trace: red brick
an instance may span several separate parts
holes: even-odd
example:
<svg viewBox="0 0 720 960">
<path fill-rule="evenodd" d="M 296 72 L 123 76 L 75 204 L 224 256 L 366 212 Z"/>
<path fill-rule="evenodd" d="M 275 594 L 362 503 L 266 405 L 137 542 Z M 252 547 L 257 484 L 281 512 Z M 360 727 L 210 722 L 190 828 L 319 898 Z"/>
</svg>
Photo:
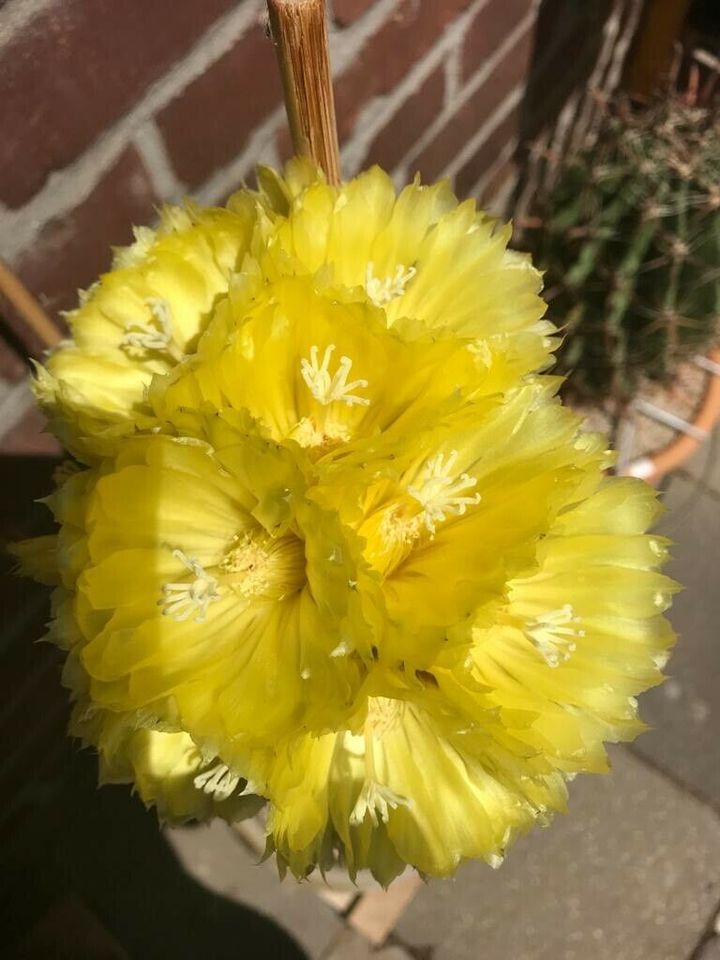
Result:
<svg viewBox="0 0 720 960">
<path fill-rule="evenodd" d="M 157 200 L 142 162 L 134 149 L 128 148 L 80 206 L 69 213 L 46 224 L 30 250 L 22 258 L 16 268 L 27 287 L 34 294 L 53 317 L 60 311 L 77 306 L 77 289 L 86 287 L 111 265 L 112 254 L 111 247 L 129 242 L 132 238 L 131 224 L 145 223 L 154 220 Z M 42 347 L 29 333 L 18 317 L 9 312 L 7 319 L 35 356 L 42 352 Z"/>
<path fill-rule="evenodd" d="M 445 92 L 445 66 L 441 64 L 424 82 L 417 92 L 412 95 L 402 104 L 375 138 L 368 151 L 364 166 L 376 163 L 391 171 L 417 141 L 442 108 Z"/>
<path fill-rule="evenodd" d="M 194 187 L 205 181 L 213 172 L 227 163 L 242 151 L 253 128 L 268 116 L 283 99 L 273 45 L 258 25 L 247 32 L 234 47 L 188 87 L 158 115 L 158 123 L 164 136 L 177 174 L 186 185 Z"/>
<path fill-rule="evenodd" d="M 0 439 L 0 452 L 3 456 L 12 455 L 46 455 L 59 456 L 61 452 L 61 447 L 57 440 L 47 431 L 46 419 L 37 408 L 31 406 L 21 419 Z"/>
<path fill-rule="evenodd" d="M 532 7 L 532 0 L 492 0 L 478 11 L 467 31 L 462 50 L 462 76 L 465 81 L 493 54 L 524 18 Z"/>
<path fill-rule="evenodd" d="M 346 26 L 353 22 L 363 15 L 373 4 L 376 0 L 333 0 L 333 19 L 341 26 Z"/>
<path fill-rule="evenodd" d="M 418 170 L 426 180 L 435 180 L 477 131 L 489 118 L 502 102 L 525 77 L 529 55 L 532 47 L 532 30 L 527 30 L 517 41 L 483 83 L 448 121 L 422 153 L 410 162 L 410 174 Z"/>
<path fill-rule="evenodd" d="M 516 135 L 518 126 L 520 110 L 517 106 L 493 131 L 456 175 L 455 186 L 457 193 L 461 196 L 465 196 L 496 161 L 501 152 Z"/>
<path fill-rule="evenodd" d="M 337 81 L 335 89 L 339 134 L 344 139 L 352 131 L 358 112 L 369 99 L 390 92 L 397 84 L 436 42 L 447 26 L 470 5 L 472 0 L 399 0 L 394 11 L 358 52 L 351 65 Z"/>
<path fill-rule="evenodd" d="M 171 4 L 160 0 L 58 0 L 30 21 L 30 25 L 0 52 L 0 87 L 3 91 L 1 114 L 4 135 L 0 144 L 0 199 L 13 208 L 23 205 L 42 185 L 49 173 L 70 163 L 107 127 L 131 107 L 150 83 L 159 78 L 198 38 L 218 16 L 235 5 L 235 0 L 172 0 Z"/>
</svg>

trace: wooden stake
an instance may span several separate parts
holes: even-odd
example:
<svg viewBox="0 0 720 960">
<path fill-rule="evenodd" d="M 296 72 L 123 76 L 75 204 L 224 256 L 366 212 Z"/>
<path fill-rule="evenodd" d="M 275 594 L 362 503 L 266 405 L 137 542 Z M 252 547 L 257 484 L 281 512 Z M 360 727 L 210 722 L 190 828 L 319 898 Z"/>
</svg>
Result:
<svg viewBox="0 0 720 960">
<path fill-rule="evenodd" d="M 30 329 L 47 348 L 51 348 L 57 345 L 61 339 L 61 333 L 57 326 L 53 323 L 38 302 L 25 287 L 20 280 L 4 262 L 0 259 L 0 291 L 15 308 L 18 313 Z"/>
<path fill-rule="evenodd" d="M 340 181 L 339 152 L 333 90 L 330 69 L 324 0 L 268 0 L 270 23 L 283 83 L 286 109 L 294 149 L 297 155 L 310 157 L 321 167 L 330 183 L 337 185 Z"/>
</svg>

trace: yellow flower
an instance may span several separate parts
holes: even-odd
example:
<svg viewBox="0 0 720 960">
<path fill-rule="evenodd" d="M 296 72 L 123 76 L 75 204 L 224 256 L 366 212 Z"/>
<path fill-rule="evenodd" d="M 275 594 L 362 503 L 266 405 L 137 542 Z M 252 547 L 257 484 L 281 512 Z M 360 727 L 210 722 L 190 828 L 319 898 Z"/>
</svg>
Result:
<svg viewBox="0 0 720 960">
<path fill-rule="evenodd" d="M 578 419 L 556 399 L 557 379 L 541 375 L 554 343 L 538 297 L 539 277 L 527 260 L 507 250 L 508 232 L 453 197 L 446 186 L 411 185 L 397 196 L 388 177 L 377 169 L 334 189 L 308 164 L 297 162 L 282 176 L 261 170 L 259 195 L 241 192 L 224 212 L 174 214 L 158 236 L 142 232 L 75 318 L 75 344 L 60 349 L 38 383 L 62 435 L 90 468 L 64 469 L 49 503 L 60 531 L 15 548 L 22 570 L 54 585 L 51 639 L 67 651 L 63 679 L 75 701 L 71 731 L 98 749 L 103 780 L 131 781 L 164 818 L 242 818 L 268 803 L 268 843 L 282 869 L 301 876 L 340 860 L 352 876 L 366 868 L 385 884 L 410 864 L 426 875 L 447 876 L 467 857 L 498 865 L 517 834 L 564 808 L 567 782 L 578 772 L 606 769 L 605 742 L 632 739 L 641 729 L 635 696 L 658 681 L 674 635 L 662 615 L 676 586 L 658 572 L 667 543 L 645 533 L 656 515 L 655 497 L 641 482 L 605 478 L 612 459 L 601 436 L 579 432 Z"/>
<path fill-rule="evenodd" d="M 144 228 L 136 230 L 134 245 L 116 252 L 113 269 L 81 296 L 81 305 L 67 315 L 73 338 L 63 342 L 37 370 L 35 393 L 53 429 L 67 447 L 84 460 L 112 450 L 116 439 L 149 422 L 143 396 L 154 374 L 166 372 L 194 348 L 216 302 L 226 291 L 248 248 L 254 224 L 256 204 L 249 198 L 235 204 L 235 210 L 166 207 L 157 232 Z"/>
<path fill-rule="evenodd" d="M 383 311 L 387 324 L 409 339 L 461 338 L 474 348 L 493 376 L 496 389 L 503 389 L 519 376 L 547 365 L 554 346 L 552 325 L 542 320 L 545 309 L 540 293 L 542 283 L 528 256 L 507 249 L 512 229 L 477 211 L 473 200 L 459 204 L 446 182 L 423 187 L 418 179 L 397 194 L 390 177 L 377 166 L 335 189 L 304 161 L 291 161 L 283 178 L 266 169 L 260 180 L 268 204 L 284 214 L 267 227 L 266 245 L 258 257 L 263 275 L 273 277 L 282 272 L 311 274 L 319 288 L 326 288 L 331 295 L 369 301 Z"/>
<path fill-rule="evenodd" d="M 249 791 L 247 782 L 234 775 L 231 770 L 216 757 L 204 755 L 187 733 L 174 729 L 149 713 L 132 712 L 127 714 L 105 711 L 91 703 L 81 702 L 74 707 L 69 729 L 71 735 L 78 737 L 84 745 L 92 745 L 98 749 L 100 761 L 99 783 L 129 783 L 134 785 L 144 803 L 155 808 L 161 821 L 180 823 L 190 819 L 203 820 L 218 816 L 232 822 L 252 817 L 262 809 L 264 801 Z"/>
<path fill-rule="evenodd" d="M 329 299 L 316 291 L 307 277 L 284 277 L 275 282 L 233 293 L 219 306 L 194 358 L 152 384 L 149 398 L 158 422 L 182 432 L 197 430 L 199 411 L 231 409 L 248 415 L 267 437 L 279 442 L 295 441 L 313 459 L 342 450 L 353 440 L 383 436 L 391 443 L 418 431 L 429 420 L 458 407 L 487 388 L 486 369 L 465 343 L 452 340 L 424 343 L 404 341 L 394 330 L 388 330 L 380 311 L 366 302 L 344 303 Z"/>
<path fill-rule="evenodd" d="M 665 556 L 665 542 L 642 533 L 656 509 L 653 497 L 640 481 L 602 481 L 592 495 L 556 513 L 524 574 L 510 578 L 470 616 L 470 636 L 459 657 L 441 652 L 430 669 L 411 668 L 406 659 L 375 672 L 367 686 L 364 722 L 325 736 L 300 735 L 290 738 L 268 779 L 271 837 L 280 863 L 302 877 L 317 865 L 328 866 L 338 848 L 351 874 L 366 867 L 385 885 L 409 863 L 428 876 L 447 876 L 466 858 L 481 858 L 498 867 L 515 837 L 535 822 L 546 823 L 554 812 L 565 808 L 566 781 L 582 771 L 602 772 L 608 768 L 603 742 L 633 739 L 643 728 L 637 717 L 636 694 L 662 681 L 661 670 L 675 637 L 663 615 L 676 586 L 653 570 Z M 438 594 L 450 586 L 438 578 L 433 586 Z"/>
<path fill-rule="evenodd" d="M 357 537 L 306 497 L 307 480 L 291 451 L 232 428 L 218 417 L 207 423 L 207 439 L 155 436 L 126 441 L 116 461 L 69 479 L 50 503 L 63 526 L 56 549 L 63 589 L 72 591 L 72 617 L 56 623 L 53 637 L 71 652 L 73 692 L 110 711 L 149 710 L 189 731 L 205 752 L 221 753 L 225 762 L 244 763 L 251 748 L 271 746 L 278 732 L 302 724 L 323 730 L 346 718 L 363 678 L 357 660 L 331 656 L 343 639 L 360 647 L 370 647 L 359 605 L 372 599 L 372 586 L 361 589 L 368 575 L 361 564 Z M 28 546 L 19 549 L 26 570 L 34 572 Z"/>
</svg>

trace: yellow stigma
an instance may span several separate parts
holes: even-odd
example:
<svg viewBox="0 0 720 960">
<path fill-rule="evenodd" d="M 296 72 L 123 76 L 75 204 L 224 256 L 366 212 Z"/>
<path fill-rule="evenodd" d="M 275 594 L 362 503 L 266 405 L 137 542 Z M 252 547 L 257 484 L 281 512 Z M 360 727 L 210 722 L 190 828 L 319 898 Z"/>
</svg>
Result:
<svg viewBox="0 0 720 960">
<path fill-rule="evenodd" d="M 219 565 L 228 583 L 246 598 L 262 597 L 280 599 L 300 589 L 305 581 L 305 565 L 304 546 L 301 540 L 291 535 L 275 539 L 260 530 L 238 536 Z"/>
<path fill-rule="evenodd" d="M 459 453 L 453 450 L 447 458 L 441 452 L 427 461 L 420 476 L 420 485 L 408 486 L 408 493 L 421 504 L 424 514 L 423 518 L 428 531 L 434 537 L 436 530 L 436 523 L 446 520 L 448 516 L 462 516 L 469 506 L 478 504 L 482 499 L 479 493 L 469 496 L 461 496 L 463 492 L 473 488 L 477 485 L 477 480 L 464 472 L 457 478 L 453 476 L 453 470 Z"/>
<path fill-rule="evenodd" d="M 301 359 L 301 374 L 308 388 L 315 399 L 324 406 L 336 401 L 342 402 L 349 406 L 356 405 L 369 406 L 369 400 L 352 394 L 351 390 L 366 388 L 369 382 L 363 378 L 347 383 L 353 361 L 345 355 L 340 358 L 338 370 L 332 377 L 329 371 L 329 365 L 332 355 L 336 348 L 335 344 L 330 344 L 324 351 L 322 362 L 319 363 L 319 349 L 317 345 L 310 346 L 310 361 L 305 358 Z"/>
<path fill-rule="evenodd" d="M 382 307 L 404 294 L 406 286 L 415 276 L 417 272 L 416 268 L 412 266 L 408 268 L 401 264 L 398 265 L 394 273 L 382 280 L 375 276 L 374 269 L 374 263 L 367 263 L 365 285 L 369 299 L 378 307 Z"/>
</svg>

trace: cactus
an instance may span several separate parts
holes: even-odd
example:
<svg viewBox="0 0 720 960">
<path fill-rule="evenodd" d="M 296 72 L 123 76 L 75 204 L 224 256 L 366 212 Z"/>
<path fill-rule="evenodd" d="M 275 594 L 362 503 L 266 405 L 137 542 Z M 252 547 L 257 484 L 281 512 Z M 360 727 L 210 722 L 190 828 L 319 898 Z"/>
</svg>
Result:
<svg viewBox="0 0 720 960">
<path fill-rule="evenodd" d="M 623 99 L 608 109 L 596 145 L 563 162 L 554 185 L 537 204 L 538 225 L 526 236 L 536 262 L 544 271 L 550 316 L 566 333 L 558 358 L 558 371 L 567 375 L 567 391 L 576 398 L 597 400 L 608 397 L 624 403 L 636 393 L 644 378 L 667 383 L 681 360 L 705 348 L 718 335 L 720 316 L 720 117 L 711 110 L 687 104 L 675 94 L 640 109 Z"/>
</svg>

